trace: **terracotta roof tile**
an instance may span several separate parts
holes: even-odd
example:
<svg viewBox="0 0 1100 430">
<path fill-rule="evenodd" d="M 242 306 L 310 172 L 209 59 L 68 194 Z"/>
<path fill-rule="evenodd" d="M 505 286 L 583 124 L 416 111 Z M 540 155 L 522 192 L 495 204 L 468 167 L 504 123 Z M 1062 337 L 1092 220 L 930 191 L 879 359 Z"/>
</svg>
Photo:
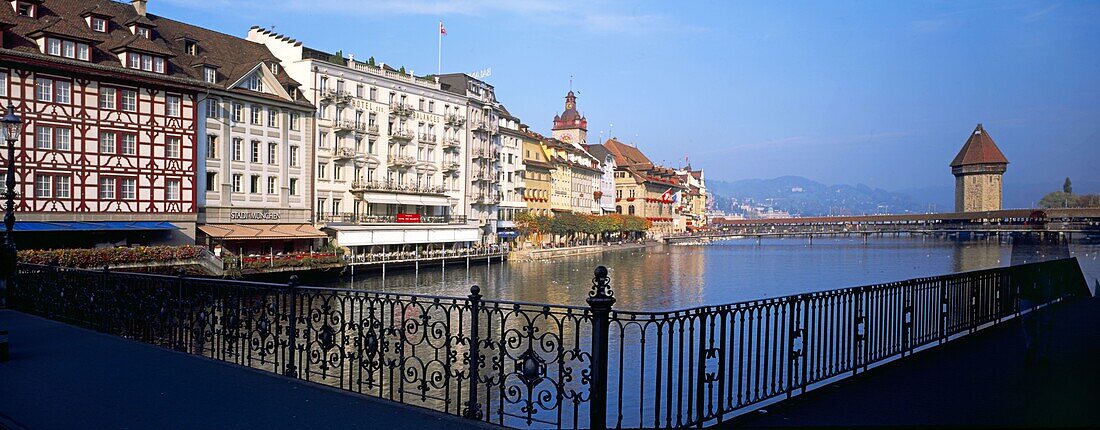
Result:
<svg viewBox="0 0 1100 430">
<path fill-rule="evenodd" d="M 1009 162 L 997 146 L 991 137 L 984 129 L 982 124 L 978 124 L 960 151 L 951 163 L 951 167 L 958 167 L 967 165 L 984 164 L 1008 164 Z"/>
</svg>

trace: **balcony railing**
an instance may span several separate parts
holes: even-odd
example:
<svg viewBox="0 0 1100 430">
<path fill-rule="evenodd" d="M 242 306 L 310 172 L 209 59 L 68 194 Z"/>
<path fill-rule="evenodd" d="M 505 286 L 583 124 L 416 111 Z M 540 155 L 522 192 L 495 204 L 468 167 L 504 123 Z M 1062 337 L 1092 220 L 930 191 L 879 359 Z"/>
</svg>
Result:
<svg viewBox="0 0 1100 430">
<path fill-rule="evenodd" d="M 391 139 L 402 141 L 409 141 L 415 137 L 414 133 L 408 130 L 395 129 L 390 131 L 390 135 Z"/>
<path fill-rule="evenodd" d="M 365 133 L 372 136 L 378 136 L 379 134 L 379 126 L 376 124 L 372 125 L 368 125 L 365 130 Z"/>
<path fill-rule="evenodd" d="M 349 92 L 343 90 L 333 89 L 324 89 L 321 94 L 321 99 L 322 103 L 326 103 L 345 104 L 349 102 L 352 96 Z"/>
<path fill-rule="evenodd" d="M 455 171 L 459 170 L 460 166 L 459 162 L 455 162 L 451 161 L 453 162 L 444 162 L 442 165 L 442 170 L 446 172 L 447 171 Z"/>
<path fill-rule="evenodd" d="M 318 222 L 325 223 L 345 223 L 368 224 L 398 224 L 397 215 L 373 215 L 346 213 L 338 214 L 321 214 L 317 216 Z M 419 219 L 419 224 L 466 224 L 466 216 L 448 215 L 439 216 L 433 215 L 422 215 Z M 406 221 L 399 224 L 408 224 Z"/>
<path fill-rule="evenodd" d="M 494 150 L 475 149 L 471 152 L 474 159 L 496 159 L 498 156 L 498 151 Z"/>
<path fill-rule="evenodd" d="M 392 192 L 410 194 L 439 195 L 445 195 L 449 191 L 441 186 L 419 186 L 413 183 L 405 183 L 381 181 L 355 181 L 352 185 L 352 192 L 377 191 Z"/>
<path fill-rule="evenodd" d="M 453 114 L 449 114 L 445 116 L 445 124 L 456 127 L 462 127 L 465 123 L 465 119 Z"/>
<path fill-rule="evenodd" d="M 357 152 L 353 148 L 347 147 L 341 147 L 335 150 L 335 158 L 340 159 L 348 159 L 355 158 Z"/>
<path fill-rule="evenodd" d="M 442 145 L 444 149 L 461 149 L 461 140 L 457 138 L 444 138 Z"/>
<path fill-rule="evenodd" d="M 408 117 L 413 113 L 413 109 L 411 105 L 406 104 L 398 102 L 393 102 L 390 106 L 391 111 L 394 115 Z"/>
<path fill-rule="evenodd" d="M 388 164 L 392 167 L 407 167 L 415 165 L 416 161 L 414 157 L 401 155 L 391 155 L 387 157 Z"/>
<path fill-rule="evenodd" d="M 689 428 L 718 423 L 864 372 L 870 368 L 986 330 L 1004 329 L 1004 323 L 1023 314 L 1057 312 L 1062 303 L 1092 296 L 1078 262 L 1073 258 L 963 273 L 669 311 L 617 310 L 607 267 L 596 268 L 590 291 L 573 299 L 588 305 L 525 303 L 484 298 L 476 285 L 467 297 L 449 297 L 213 279 L 20 265 L 8 292 L 12 309 L 183 352 L 494 424 L 538 428 Z M 441 371 L 425 371 L 425 363 L 437 363 Z"/>
<path fill-rule="evenodd" d="M 437 140 L 437 135 L 432 134 L 420 133 L 422 134 L 418 134 L 418 141 L 428 143 L 435 143 Z"/>
</svg>

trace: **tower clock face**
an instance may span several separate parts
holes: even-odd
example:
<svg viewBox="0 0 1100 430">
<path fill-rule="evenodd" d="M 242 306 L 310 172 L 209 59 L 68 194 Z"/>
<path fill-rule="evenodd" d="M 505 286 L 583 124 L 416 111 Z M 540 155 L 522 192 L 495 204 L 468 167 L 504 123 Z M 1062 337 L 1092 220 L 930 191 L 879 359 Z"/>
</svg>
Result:
<svg viewBox="0 0 1100 430">
<path fill-rule="evenodd" d="M 571 143 L 572 140 L 572 136 L 567 134 L 568 135 L 563 135 L 561 140 L 564 142 L 569 143 Z"/>
</svg>

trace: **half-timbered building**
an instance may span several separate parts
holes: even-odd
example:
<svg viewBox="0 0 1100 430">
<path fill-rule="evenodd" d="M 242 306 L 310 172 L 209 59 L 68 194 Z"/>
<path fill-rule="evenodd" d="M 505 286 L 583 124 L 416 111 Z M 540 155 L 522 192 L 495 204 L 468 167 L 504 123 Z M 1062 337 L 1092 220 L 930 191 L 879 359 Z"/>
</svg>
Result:
<svg viewBox="0 0 1100 430">
<path fill-rule="evenodd" d="M 21 248 L 41 248 L 152 243 L 193 243 L 197 210 L 196 177 L 196 101 L 203 84 L 192 64 L 181 63 L 159 27 L 166 20 L 146 13 L 144 0 L 127 4 L 104 0 L 17 0 L 0 2 L 0 101 L 13 103 L 23 122 L 16 150 L 18 233 Z"/>
</svg>

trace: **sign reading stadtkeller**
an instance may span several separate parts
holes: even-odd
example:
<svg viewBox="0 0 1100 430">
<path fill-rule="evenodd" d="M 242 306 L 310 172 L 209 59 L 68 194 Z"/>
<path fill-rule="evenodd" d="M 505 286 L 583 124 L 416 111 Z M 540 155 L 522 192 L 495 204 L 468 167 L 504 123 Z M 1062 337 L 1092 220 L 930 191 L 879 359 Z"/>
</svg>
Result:
<svg viewBox="0 0 1100 430">
<path fill-rule="evenodd" d="M 230 220 L 280 220 L 280 214 L 276 212 L 263 212 L 256 211 L 252 212 L 230 212 Z"/>
</svg>

